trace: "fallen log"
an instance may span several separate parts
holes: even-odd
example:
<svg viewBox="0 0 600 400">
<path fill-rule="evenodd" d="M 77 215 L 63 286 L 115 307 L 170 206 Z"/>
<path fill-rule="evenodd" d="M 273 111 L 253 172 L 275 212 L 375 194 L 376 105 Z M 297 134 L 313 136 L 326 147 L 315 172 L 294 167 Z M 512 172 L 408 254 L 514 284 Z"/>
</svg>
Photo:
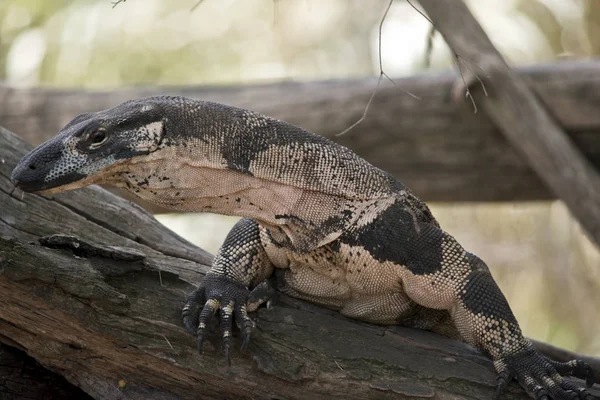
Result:
<svg viewBox="0 0 600 400">
<path fill-rule="evenodd" d="M 203 278 L 211 259 L 210 255 L 186 242 L 165 228 L 137 206 L 96 187 L 50 196 L 24 194 L 15 189 L 8 178 L 16 162 L 30 147 L 6 130 L 0 130 L 0 309 L 0 342 L 21 348 L 46 368 L 65 377 L 68 381 L 96 399 L 221 399 L 225 398 L 250 399 L 284 398 L 289 399 L 386 399 L 432 397 L 439 399 L 481 399 L 494 397 L 495 374 L 491 362 L 468 345 L 428 332 L 396 327 L 381 327 L 347 319 L 335 312 L 281 295 L 274 307 L 257 312 L 255 334 L 247 352 L 233 351 L 233 366 L 228 366 L 219 347 L 219 335 L 215 332 L 202 356 L 197 353 L 194 339 L 182 328 L 180 310 L 185 296 Z M 503 399 L 527 399 L 525 394 L 514 382 Z"/>
<path fill-rule="evenodd" d="M 36 145 L 51 137 L 77 114 L 109 108 L 127 99 L 160 94 L 181 95 L 249 108 L 304 127 L 311 131 L 328 137 L 349 147 L 375 165 L 393 174 L 426 201 L 452 202 L 457 201 L 511 201 L 552 199 L 556 198 L 483 111 L 474 115 L 470 102 L 456 102 L 451 99 L 452 88 L 458 77 L 453 72 L 415 76 L 396 80 L 397 85 L 384 81 L 373 101 L 366 119 L 347 134 L 335 137 L 361 116 L 376 84 L 375 78 L 316 82 L 294 82 L 226 87 L 159 87 L 133 88 L 105 91 L 62 90 L 43 88 L 20 89 L 0 85 L 0 123 Z M 567 61 L 515 70 L 539 96 L 544 105 L 587 159 L 596 167 L 600 167 L 600 96 L 600 60 Z M 407 95 L 404 90 L 417 94 L 423 100 L 417 100 Z M 153 212 L 166 211 L 151 206 Z"/>
</svg>

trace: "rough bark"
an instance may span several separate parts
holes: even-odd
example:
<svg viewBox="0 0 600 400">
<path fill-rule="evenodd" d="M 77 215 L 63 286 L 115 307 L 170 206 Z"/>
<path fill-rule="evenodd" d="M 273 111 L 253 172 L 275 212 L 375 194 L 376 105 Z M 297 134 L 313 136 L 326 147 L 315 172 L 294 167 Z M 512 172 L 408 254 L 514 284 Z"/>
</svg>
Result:
<svg viewBox="0 0 600 400">
<path fill-rule="evenodd" d="M 0 88 L 0 123 L 36 144 L 52 136 L 77 114 L 111 107 L 127 99 L 156 94 L 177 94 L 250 108 L 299 125 L 346 145 L 374 164 L 393 174 L 427 201 L 498 201 L 537 200 L 555 198 L 521 155 L 503 136 L 484 112 L 474 113 L 470 102 L 453 102 L 451 93 L 456 74 L 445 73 L 399 79 L 396 85 L 383 81 L 364 122 L 345 135 L 335 137 L 360 117 L 376 83 L 374 78 L 368 79 L 314 82 L 292 82 L 263 85 L 228 87 L 133 88 L 100 92 L 90 92 L 73 90 Z M 559 122 L 571 139 L 595 166 L 600 167 L 600 70 L 600 60 L 581 62 L 564 62 L 515 70 L 539 96 L 550 114 Z M 405 94 L 404 88 L 422 97 L 417 100 Z M 153 206 L 152 211 L 161 211 Z"/>
<path fill-rule="evenodd" d="M 481 76 L 488 92 L 487 97 L 473 75 L 469 80 L 476 103 L 492 121 L 514 147 L 518 150 L 557 197 L 563 200 L 594 242 L 600 246 L 600 174 L 564 132 L 560 124 L 521 77 L 509 67 L 462 0 L 420 0 L 421 4 L 450 47 L 461 57 L 469 61 L 477 71 L 485 71 Z"/>
<path fill-rule="evenodd" d="M 0 343 L 0 399 L 5 400 L 50 400 L 54 399 L 69 400 L 89 400 L 93 399 L 79 389 L 68 383 L 65 378 L 44 368 L 33 359 L 18 349 Z"/>
<path fill-rule="evenodd" d="M 45 367 L 61 375 L 93 397 L 100 399 L 251 398 L 372 399 L 434 397 L 438 399 L 480 399 L 493 397 L 495 374 L 489 360 L 467 345 L 424 331 L 370 325 L 346 319 L 335 312 L 282 296 L 274 307 L 260 310 L 256 317 L 257 327 L 248 353 L 233 352 L 233 366 L 228 367 L 219 348 L 218 334 L 213 335 L 203 355 L 197 353 L 194 339 L 181 327 L 180 310 L 184 298 L 202 278 L 212 257 L 173 234 L 136 206 L 99 188 L 91 188 L 48 197 L 18 192 L 8 179 L 10 172 L 27 147 L 24 142 L 4 130 L 0 130 L 0 250 L 0 341 L 20 347 Z M 504 399 L 526 399 L 526 394 L 513 383 Z"/>
</svg>

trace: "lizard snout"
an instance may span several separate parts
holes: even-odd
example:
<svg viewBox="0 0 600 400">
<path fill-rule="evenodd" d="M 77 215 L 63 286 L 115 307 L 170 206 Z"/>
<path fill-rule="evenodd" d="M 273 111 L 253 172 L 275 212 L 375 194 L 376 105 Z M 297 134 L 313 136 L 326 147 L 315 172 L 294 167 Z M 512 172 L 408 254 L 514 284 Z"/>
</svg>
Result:
<svg viewBox="0 0 600 400">
<path fill-rule="evenodd" d="M 23 157 L 11 173 L 11 180 L 17 187 L 26 192 L 35 192 L 59 186 L 81 179 L 80 175 L 76 177 L 64 161 L 63 150 L 61 143 L 54 140 L 50 140 L 32 151 Z"/>
<path fill-rule="evenodd" d="M 45 175 L 40 167 L 39 163 L 37 163 L 29 157 L 30 153 L 22 159 L 11 173 L 11 180 L 17 187 L 27 192 L 41 189 L 43 185 L 44 177 L 40 175 Z"/>
</svg>

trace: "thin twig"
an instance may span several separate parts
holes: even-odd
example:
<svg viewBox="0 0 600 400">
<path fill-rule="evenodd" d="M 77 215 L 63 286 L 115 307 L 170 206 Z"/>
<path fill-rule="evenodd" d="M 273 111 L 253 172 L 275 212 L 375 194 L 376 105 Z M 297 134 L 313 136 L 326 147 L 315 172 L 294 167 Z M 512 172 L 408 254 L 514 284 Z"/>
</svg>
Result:
<svg viewBox="0 0 600 400">
<path fill-rule="evenodd" d="M 337 136 L 341 136 L 351 130 L 356 126 L 360 124 L 366 117 L 369 108 L 377 92 L 381 82 L 382 77 L 381 73 L 380 75 L 377 84 L 368 101 L 361 117 L 355 122 L 350 126 L 343 131 L 335 135 Z"/>
<path fill-rule="evenodd" d="M 470 62 L 469 63 L 476 66 L 485 73 L 482 68 L 478 67 L 476 64 L 465 58 L 461 56 L 455 51 L 451 48 L 450 49 L 453 54 L 457 64 L 461 78 L 465 87 L 465 97 L 468 97 L 471 101 L 473 105 L 474 109 L 474 113 L 477 113 L 477 107 L 468 85 L 465 79 L 461 68 L 461 64 L 467 67 L 471 73 L 475 76 L 482 86 L 485 95 L 487 96 L 487 91 L 483 82 L 479 75 L 472 70 L 464 61 Z M 432 32 L 436 31 L 435 30 L 435 26 L 432 20 L 424 13 L 415 6 L 410 0 L 406 0 L 409 5 L 422 16 L 433 25 Z M 431 32 L 430 37 L 434 35 Z M 431 37 L 430 38 L 430 42 L 432 41 Z"/>
<path fill-rule="evenodd" d="M 171 344 L 165 335 L 162 335 L 165 340 L 172 350 L 174 350 L 173 346 Z"/>
<path fill-rule="evenodd" d="M 361 117 L 349 127 L 335 136 L 341 136 L 348 132 L 361 123 L 365 120 L 369 109 L 372 102 L 378 90 L 381 83 L 382 78 L 384 77 L 394 84 L 397 83 L 389 77 L 383 70 L 382 55 L 382 28 L 388 13 L 393 3 L 393 0 L 390 0 L 382 18 L 379 25 L 378 38 L 378 49 L 379 71 L 379 75 L 378 79 L 377 84 L 366 105 L 363 113 Z M 405 93 L 416 99 L 421 100 L 421 98 L 410 92 L 406 90 L 400 89 Z"/>
<path fill-rule="evenodd" d="M 488 93 L 484 83 L 477 73 L 474 72 L 470 65 L 470 64 L 473 65 L 481 70 L 485 73 L 485 71 L 480 67 L 471 61 L 463 57 L 457 55 L 457 61 L 469 69 L 469 70 L 478 80 L 481 85 L 483 90 L 486 97 L 488 96 Z M 489 75 L 486 72 L 485 76 L 489 79 Z"/>
<path fill-rule="evenodd" d="M 388 75 L 384 73 L 383 69 L 382 58 L 382 30 L 384 22 L 390 9 L 392 4 L 393 4 L 393 0 L 390 0 L 388 5 L 380 22 L 378 32 L 378 58 L 379 62 L 380 80 L 382 76 L 387 77 L 391 82 L 395 84 L 395 83 Z"/>
<path fill-rule="evenodd" d="M 204 0 L 198 0 L 195 4 L 191 9 L 190 12 L 192 12 L 202 3 L 203 3 Z"/>
<path fill-rule="evenodd" d="M 433 41 L 435 34 L 437 30 L 436 30 L 435 26 L 432 25 L 429 30 L 426 43 L 426 46 L 424 58 L 424 66 L 425 68 L 429 68 L 431 63 L 431 57 L 433 49 Z"/>
<path fill-rule="evenodd" d="M 126 0 L 116 0 L 110 3 L 113 5 L 112 8 L 115 8 L 118 4 L 126 2 Z"/>
<path fill-rule="evenodd" d="M 416 11 L 433 25 L 434 25 L 433 21 L 423 12 L 418 9 L 411 1 L 412 0 L 406 0 L 409 5 Z"/>
<path fill-rule="evenodd" d="M 345 371 L 344 370 L 337 361 L 337 360 L 334 359 L 335 364 L 336 364 L 341 371 Z"/>
<path fill-rule="evenodd" d="M 485 76 L 489 78 L 489 74 L 481 67 L 476 63 L 469 59 L 463 56 L 457 55 L 460 58 L 461 62 L 470 64 L 471 65 L 480 70 Z"/>
<path fill-rule="evenodd" d="M 470 91 L 469 86 L 466 81 L 462 72 L 461 65 L 458 55 L 454 53 L 457 64 L 463 83 L 465 87 L 465 97 L 466 97 L 470 99 L 474 108 L 474 114 L 478 113 L 477 112 L 477 107 L 473 97 Z"/>
<path fill-rule="evenodd" d="M 161 286 L 165 286 L 163 284 L 161 271 L 159 268 L 158 272 L 160 284 Z"/>
</svg>

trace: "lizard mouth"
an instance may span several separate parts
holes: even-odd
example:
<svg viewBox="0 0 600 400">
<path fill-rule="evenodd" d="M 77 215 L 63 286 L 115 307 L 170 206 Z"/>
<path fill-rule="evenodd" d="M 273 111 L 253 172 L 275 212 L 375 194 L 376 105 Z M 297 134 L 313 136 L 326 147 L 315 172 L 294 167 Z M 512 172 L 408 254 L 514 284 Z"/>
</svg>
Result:
<svg viewBox="0 0 600 400">
<path fill-rule="evenodd" d="M 59 165 L 62 155 L 62 148 L 57 142 L 47 142 L 23 157 L 11 173 L 11 179 L 15 186 L 26 192 L 37 192 L 64 186 L 77 181 L 83 180 L 86 176 L 74 170 L 69 170 Z"/>
<path fill-rule="evenodd" d="M 11 179 L 16 187 L 26 192 L 32 192 L 48 194 L 61 192 L 79 187 L 85 185 L 80 185 L 81 179 L 82 181 L 86 176 L 79 174 L 72 174 L 56 179 L 51 182 L 46 182 L 42 176 L 42 179 L 26 170 L 15 169 L 11 175 Z"/>
</svg>

